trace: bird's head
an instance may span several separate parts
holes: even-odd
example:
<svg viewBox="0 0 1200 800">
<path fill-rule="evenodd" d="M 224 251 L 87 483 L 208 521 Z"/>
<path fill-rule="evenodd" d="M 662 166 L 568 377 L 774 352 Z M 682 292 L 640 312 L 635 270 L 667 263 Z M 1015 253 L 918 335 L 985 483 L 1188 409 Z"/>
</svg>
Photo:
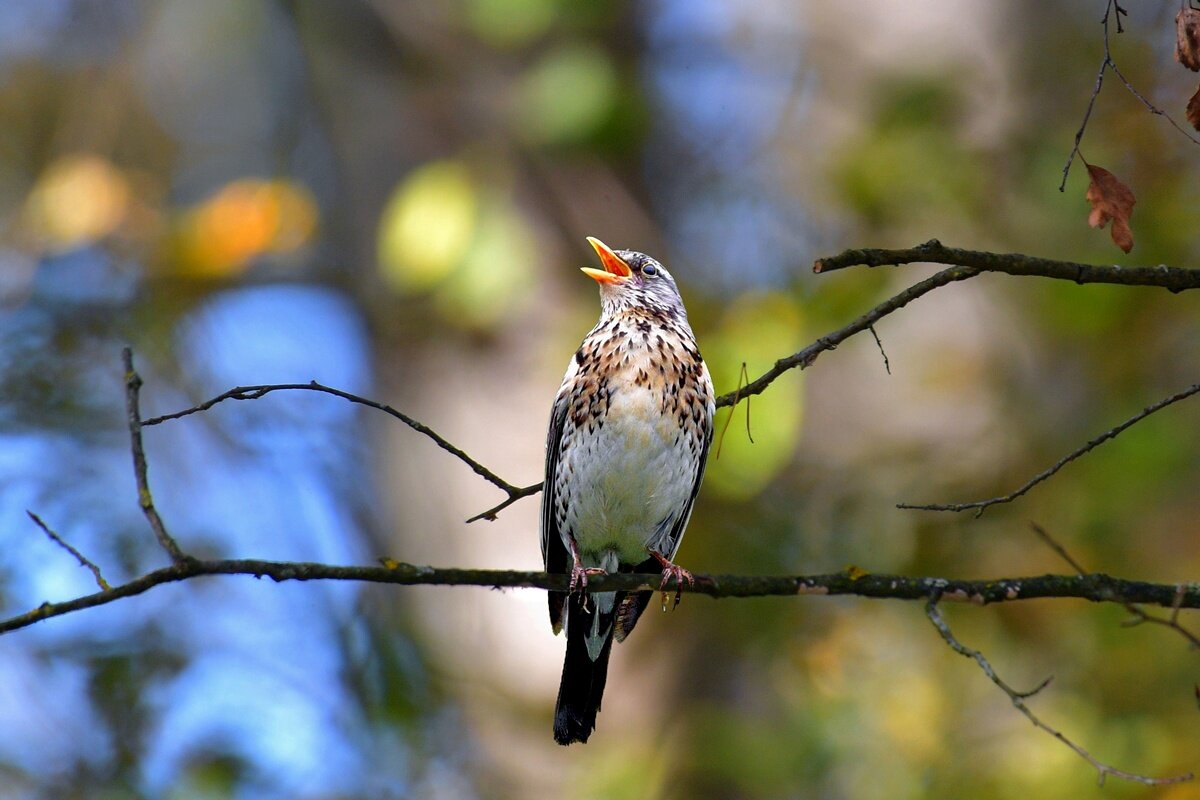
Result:
<svg viewBox="0 0 1200 800">
<path fill-rule="evenodd" d="M 613 250 L 594 237 L 587 237 L 588 241 L 599 256 L 603 269 L 584 267 L 582 271 L 597 282 L 600 288 L 603 316 L 607 317 L 625 309 L 639 307 L 660 310 L 671 315 L 685 317 L 684 307 L 675 281 L 663 265 L 645 254 L 629 250 Z"/>
</svg>

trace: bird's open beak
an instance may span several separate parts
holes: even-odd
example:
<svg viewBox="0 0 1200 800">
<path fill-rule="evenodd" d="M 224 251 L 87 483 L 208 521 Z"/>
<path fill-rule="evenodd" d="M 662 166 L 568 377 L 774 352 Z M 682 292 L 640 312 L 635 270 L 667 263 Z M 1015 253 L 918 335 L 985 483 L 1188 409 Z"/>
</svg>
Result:
<svg viewBox="0 0 1200 800">
<path fill-rule="evenodd" d="M 617 254 L 601 241 L 593 237 L 586 237 L 588 241 L 597 253 L 604 269 L 600 270 L 587 267 L 581 268 L 584 273 L 601 284 L 611 284 L 623 282 L 632 275 L 632 270 Z"/>
</svg>

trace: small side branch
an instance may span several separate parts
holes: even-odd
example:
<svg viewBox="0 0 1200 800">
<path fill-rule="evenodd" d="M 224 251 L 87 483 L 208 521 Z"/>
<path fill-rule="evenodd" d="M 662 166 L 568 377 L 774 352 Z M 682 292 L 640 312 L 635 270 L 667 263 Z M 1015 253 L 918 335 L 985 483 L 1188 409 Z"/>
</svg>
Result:
<svg viewBox="0 0 1200 800">
<path fill-rule="evenodd" d="M 1123 626 L 1130 627 L 1146 623 L 1160 625 L 1175 631 L 1189 642 L 1191 648 L 1200 648 L 1200 638 L 1182 625 L 1179 621 L 1182 599 L 1187 587 L 1181 585 L 1177 587 L 1176 599 L 1171 605 L 1169 617 L 1161 617 L 1151 614 L 1132 602 L 1124 601 L 1123 606 L 1132 617 Z M 1079 562 L 1053 537 L 1037 523 L 1030 523 L 1032 530 L 1045 544 L 1053 550 L 1081 576 L 1086 572 Z"/>
<path fill-rule="evenodd" d="M 27 514 L 30 518 L 43 532 L 53 542 L 69 553 L 84 567 L 91 571 L 97 585 L 101 591 L 110 590 L 110 586 L 104 578 L 98 566 L 60 536 L 52 529 L 34 512 L 27 510 Z"/>
<path fill-rule="evenodd" d="M 1182 775 L 1158 778 L 1133 773 L 1104 764 L 1059 731 L 1041 720 L 1028 706 L 1025 701 L 1049 685 L 1051 678 L 1046 679 L 1030 691 L 1022 692 L 1015 690 L 1000 677 L 982 653 L 959 642 L 941 615 L 936 598 L 931 598 L 926 604 L 926 614 L 945 642 L 956 652 L 975 661 L 987 677 L 1009 697 L 1013 705 L 1036 727 L 1047 733 L 1071 749 L 1096 769 L 1098 782 L 1101 786 L 1109 776 L 1150 786 L 1173 784 L 1192 780 L 1195 776 L 1190 772 Z"/>
<path fill-rule="evenodd" d="M 468 522 L 483 519 L 494 520 L 497 513 L 518 500 L 538 492 L 542 488 L 540 483 L 525 487 L 519 487 L 504 480 L 429 427 L 389 405 L 322 384 L 314 380 L 307 383 L 254 385 L 235 387 L 195 406 L 175 412 L 148 419 L 141 423 L 145 428 L 205 411 L 226 400 L 255 400 L 271 393 L 285 391 L 309 391 L 327 394 L 380 411 L 400 421 L 412 429 L 432 440 L 437 446 L 463 462 L 476 474 L 506 493 L 507 499 L 497 506 L 471 518 Z"/>
<path fill-rule="evenodd" d="M 1158 107 L 1142 94 L 1119 69 L 1112 55 L 1110 21 L 1115 21 L 1118 35 L 1124 32 L 1121 18 L 1128 12 L 1115 0 L 1108 0 L 1101 23 L 1103 27 L 1104 56 L 1097 73 L 1096 80 L 1084 114 L 1074 139 L 1074 143 L 1062 170 L 1062 179 L 1058 188 L 1060 192 L 1064 191 L 1071 166 L 1080 154 L 1080 145 L 1097 99 L 1101 91 L 1106 72 L 1110 70 L 1117 76 L 1127 90 L 1153 114 L 1166 119 L 1169 124 L 1193 143 L 1200 145 L 1200 141 L 1162 109 Z"/>
<path fill-rule="evenodd" d="M 500 487 L 509 495 L 506 499 L 497 505 L 478 514 L 466 520 L 467 524 L 480 520 L 495 521 L 499 512 L 521 499 L 536 494 L 542 490 L 543 482 L 523 487 Z"/>
<path fill-rule="evenodd" d="M 1200 288 L 1200 270 L 1163 265 L 1132 267 L 1112 265 L 1097 265 L 1043 258 L 1017 253 L 996 253 L 947 247 L 935 238 L 909 249 L 850 249 L 833 256 L 816 260 L 813 269 L 818 274 L 856 266 L 877 267 L 916 263 L 932 263 L 972 268 L 979 272 L 995 272 L 1018 276 L 1035 276 L 1069 281 L 1079 284 L 1101 284 L 1158 287 L 1177 292 Z"/>
<path fill-rule="evenodd" d="M 1199 383 L 1159 401 L 1149 406 L 1120 424 L 1102 433 L 1075 450 L 1059 459 L 1055 464 L 1039 473 L 1015 490 L 1007 494 L 985 500 L 953 504 L 919 504 L 899 503 L 896 507 L 900 509 L 957 512 L 976 509 L 976 517 L 981 516 L 986 509 L 994 505 L 1009 503 L 1026 494 L 1030 489 L 1043 482 L 1058 472 L 1069 463 L 1115 437 L 1147 417 L 1175 403 L 1192 396 L 1200 392 Z"/>
<path fill-rule="evenodd" d="M 695 575 L 695 584 L 684 584 L 682 591 L 716 598 L 815 595 L 851 595 L 877 599 L 924 601 L 936 594 L 944 601 L 966 602 L 978 605 L 1043 598 L 1076 598 L 1108 603 L 1135 602 L 1167 608 L 1200 608 L 1200 585 L 1177 586 L 1129 580 L 1096 573 L 1085 575 L 1048 575 L 990 580 L 963 580 L 867 573 L 856 567 L 840 573 L 806 576 Z M 532 588 L 566 592 L 569 576 L 538 571 L 523 571 L 441 568 L 386 561 L 384 566 L 345 566 L 303 562 L 286 562 L 249 559 L 214 560 L 186 559 L 97 593 L 57 603 L 46 603 L 24 614 L 0 621 L 0 634 L 30 626 L 39 621 L 141 594 L 157 586 L 204 576 L 245 575 L 282 581 L 334 580 L 404 585 L 476 586 L 491 588 Z M 614 574 L 591 577 L 587 586 L 590 592 L 633 591 L 658 591 L 662 574 L 649 574 Z"/>
<path fill-rule="evenodd" d="M 148 469 L 144 449 L 142 434 L 143 422 L 140 415 L 139 394 L 143 381 L 134 368 L 132 350 L 126 346 L 122 353 L 126 387 L 126 409 L 131 442 L 131 448 L 138 493 L 139 504 L 158 542 L 167 552 L 173 562 L 179 563 L 188 559 L 167 529 L 154 504 L 148 481 Z"/>
<path fill-rule="evenodd" d="M 904 307 L 914 300 L 942 286 L 955 282 L 969 279 L 979 274 L 980 270 L 970 266 L 955 266 L 937 273 L 890 298 L 846 326 L 822 337 L 798 352 L 780 359 L 765 373 L 736 392 L 728 393 L 717 398 L 716 403 L 717 408 L 735 405 L 741 400 L 761 393 L 781 375 L 794 368 L 804 369 L 812 365 L 822 353 L 835 349 L 843 342 L 856 334 L 869 329 L 882 318 Z"/>
</svg>

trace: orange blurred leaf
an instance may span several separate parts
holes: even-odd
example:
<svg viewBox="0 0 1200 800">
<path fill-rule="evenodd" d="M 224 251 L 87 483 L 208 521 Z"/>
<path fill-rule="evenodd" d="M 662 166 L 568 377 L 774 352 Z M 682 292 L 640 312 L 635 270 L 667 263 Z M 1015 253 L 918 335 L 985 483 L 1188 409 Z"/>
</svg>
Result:
<svg viewBox="0 0 1200 800">
<path fill-rule="evenodd" d="M 1185 7 L 1179 11 L 1176 17 L 1177 35 L 1177 40 L 1175 52 L 1175 59 L 1185 67 L 1193 71 L 1200 71 L 1200 10 Z"/>
<path fill-rule="evenodd" d="M 1090 226 L 1101 229 L 1112 220 L 1111 235 L 1114 243 L 1126 253 L 1130 252 L 1133 246 L 1133 236 L 1129 224 L 1136 198 L 1132 191 L 1114 175 L 1106 169 L 1088 164 L 1087 167 L 1091 180 L 1085 197 L 1092 207 L 1088 220 Z"/>
</svg>

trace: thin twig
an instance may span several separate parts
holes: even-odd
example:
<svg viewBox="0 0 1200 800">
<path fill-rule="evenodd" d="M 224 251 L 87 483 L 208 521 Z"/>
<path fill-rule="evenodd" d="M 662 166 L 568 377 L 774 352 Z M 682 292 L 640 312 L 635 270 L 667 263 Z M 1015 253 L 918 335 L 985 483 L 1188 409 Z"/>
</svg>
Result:
<svg viewBox="0 0 1200 800">
<path fill-rule="evenodd" d="M 281 391 L 310 391 L 332 395 L 353 403 L 381 411 L 397 419 L 412 429 L 428 437 L 439 447 L 460 460 L 478 475 L 509 494 L 520 492 L 520 488 L 502 479 L 428 426 L 388 405 L 342 390 L 324 385 L 314 380 L 307 383 L 296 383 L 238 386 L 193 407 L 145 420 L 143 425 L 147 427 L 205 411 L 226 400 L 256 400 L 268 394 Z"/>
<path fill-rule="evenodd" d="M 1087 126 L 1097 98 L 1101 90 L 1106 71 L 1111 70 L 1121 81 L 1125 88 L 1153 114 L 1164 118 L 1179 132 L 1194 143 L 1200 145 L 1200 140 L 1182 126 L 1170 115 L 1153 103 L 1138 90 L 1133 85 L 1120 70 L 1112 55 L 1109 23 L 1111 18 L 1116 20 L 1118 35 L 1124 32 L 1121 17 L 1128 13 L 1114 0 L 1108 0 L 1101 22 L 1103 29 L 1104 56 L 1097 73 L 1096 81 L 1080 125 L 1075 135 L 1073 147 L 1063 167 L 1059 191 L 1064 191 L 1070 168 L 1080 151 L 1080 144 Z"/>
<path fill-rule="evenodd" d="M 1134 603 L 1118 598 L 1125 609 L 1134 618 L 1123 623 L 1127 628 L 1146 623 L 1157 624 L 1172 629 L 1187 640 L 1192 648 L 1200 648 L 1200 638 L 1179 623 L 1179 615 L 1186 590 L 1185 586 L 1179 585 L 1170 608 L 1170 616 L 1166 618 L 1156 616 L 1146 611 Z M 1085 571 L 1079 562 L 1071 556 L 1061 544 L 1038 524 L 1031 522 L 1031 527 L 1041 540 L 1052 549 L 1080 575 L 1084 575 Z"/>
<path fill-rule="evenodd" d="M 1062 179 L 1058 188 L 1060 192 L 1064 192 L 1070 169 L 1079 153 L 1081 141 L 1093 110 L 1096 100 L 1101 90 L 1105 73 L 1111 63 L 1106 51 L 1105 57 L 1102 61 L 1096 77 L 1096 81 L 1080 125 L 1076 132 L 1073 145 L 1062 170 Z"/>
<path fill-rule="evenodd" d="M 311 391 L 327 394 L 386 413 L 429 438 L 440 448 L 462 461 L 475 473 L 503 491 L 508 496 L 504 502 L 467 520 L 471 522 L 481 519 L 494 520 L 497 513 L 518 500 L 541 491 L 541 483 L 526 487 L 519 487 L 504 480 L 432 429 L 419 421 L 388 405 L 349 392 L 324 385 L 314 380 L 307 383 L 275 384 L 238 386 L 199 404 L 186 409 L 145 420 L 142 427 L 156 425 L 205 411 L 226 400 L 255 400 L 273 392 L 286 391 Z"/>
<path fill-rule="evenodd" d="M 34 512 L 27 509 L 26 513 L 35 524 L 56 544 L 68 552 L 84 567 L 91 571 L 97 585 L 103 592 L 111 588 L 103 576 L 98 566 L 90 560 L 53 530 Z"/>
<path fill-rule="evenodd" d="M 1009 503 L 1024 495 L 1035 486 L 1051 477 L 1072 461 L 1089 452 L 1105 442 L 1114 438 L 1143 419 L 1160 410 L 1200 392 L 1200 383 L 1195 385 L 1152 404 L 1115 427 L 1104 432 L 1058 460 L 1055 464 L 1039 473 L 1017 489 L 1007 494 L 985 500 L 954 504 L 921 504 L 899 503 L 896 507 L 901 509 L 954 512 L 976 509 L 976 518 L 993 505 Z"/>
<path fill-rule="evenodd" d="M 1008 696 L 1013 705 L 1035 726 L 1064 744 L 1089 763 L 1097 772 L 1098 783 L 1102 786 L 1108 776 L 1151 786 L 1173 784 L 1192 780 L 1195 776 L 1190 772 L 1182 775 L 1158 778 L 1133 773 L 1104 764 L 1093 756 L 1085 749 L 1068 738 L 1062 733 L 1041 720 L 1024 701 L 1049 685 L 1050 679 L 1045 680 L 1030 692 L 1017 692 L 999 676 L 985 656 L 979 651 L 964 645 L 956 638 L 938 609 L 938 598 L 932 597 L 925 605 L 926 614 L 945 642 L 956 652 L 975 661 L 987 677 Z"/>
<path fill-rule="evenodd" d="M 868 329 L 882 318 L 904 307 L 914 300 L 933 290 L 950 283 L 969 279 L 979 274 L 980 270 L 971 266 L 956 266 L 941 271 L 928 278 L 917 283 L 885 301 L 849 324 L 818 339 L 798 352 L 780 359 L 761 376 L 748 384 L 739 391 L 725 394 L 716 399 L 716 407 L 732 406 L 741 400 L 761 393 L 780 376 L 794 368 L 805 369 L 813 364 L 822 353 L 832 350 L 852 336 Z"/>
<path fill-rule="evenodd" d="M 1079 574 L 1083 576 L 1086 572 L 1079 562 L 1070 555 L 1063 545 L 1062 545 L 1038 524 L 1031 521 L 1030 526 L 1037 536 Z"/>
<path fill-rule="evenodd" d="M 516 487 L 506 490 L 509 496 L 499 504 L 476 515 L 466 520 L 467 524 L 480 520 L 495 521 L 499 512 L 523 498 L 540 492 L 543 487 L 543 482 L 523 487 Z"/>
<path fill-rule="evenodd" d="M 139 392 L 143 382 L 140 376 L 134 369 L 132 350 L 126 346 L 122 352 L 126 389 L 126 407 L 135 477 L 137 484 L 139 504 L 158 542 L 168 553 L 172 561 L 178 564 L 188 558 L 167 530 L 165 524 L 156 510 L 148 482 L 148 469 L 144 450 L 142 434 L 143 422 L 140 415 L 139 404 Z"/>
<path fill-rule="evenodd" d="M 886 373 L 891 376 L 889 360 L 880 338 L 875 329 L 873 324 L 869 329 L 869 330 L 873 337 L 882 358 Z"/>
</svg>

